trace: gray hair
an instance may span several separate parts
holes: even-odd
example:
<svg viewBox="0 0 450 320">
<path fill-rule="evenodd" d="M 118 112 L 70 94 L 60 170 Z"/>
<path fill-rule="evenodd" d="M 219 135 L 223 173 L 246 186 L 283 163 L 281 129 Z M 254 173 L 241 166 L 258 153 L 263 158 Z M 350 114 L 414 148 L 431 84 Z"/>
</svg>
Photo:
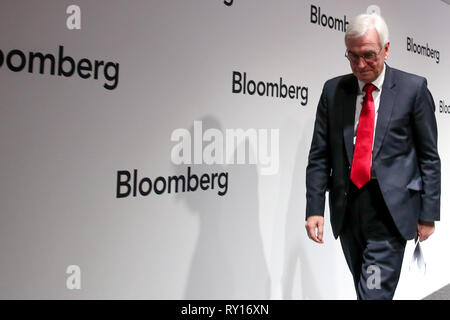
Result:
<svg viewBox="0 0 450 320">
<path fill-rule="evenodd" d="M 379 15 L 375 13 L 370 14 L 361 14 L 357 16 L 351 21 L 347 27 L 347 30 L 345 34 L 345 40 L 357 38 L 363 36 L 369 29 L 374 28 L 377 32 L 379 37 L 381 48 L 389 41 L 389 33 L 387 25 L 383 18 Z"/>
</svg>

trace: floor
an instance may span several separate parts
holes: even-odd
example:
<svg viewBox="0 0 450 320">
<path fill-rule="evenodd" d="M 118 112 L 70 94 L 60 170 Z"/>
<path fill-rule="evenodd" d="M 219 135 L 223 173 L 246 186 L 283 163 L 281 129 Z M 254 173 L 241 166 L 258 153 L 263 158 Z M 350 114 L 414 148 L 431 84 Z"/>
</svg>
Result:
<svg viewBox="0 0 450 320">
<path fill-rule="evenodd" d="M 423 299 L 424 300 L 450 300 L 450 284 L 449 284 L 435 292 L 428 296 Z"/>
</svg>

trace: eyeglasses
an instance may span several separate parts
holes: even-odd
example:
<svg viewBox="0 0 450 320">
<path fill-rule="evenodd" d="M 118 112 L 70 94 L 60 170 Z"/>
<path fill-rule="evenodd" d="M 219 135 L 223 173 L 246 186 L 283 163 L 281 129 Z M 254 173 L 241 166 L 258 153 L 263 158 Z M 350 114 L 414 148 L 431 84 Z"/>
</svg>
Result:
<svg viewBox="0 0 450 320">
<path fill-rule="evenodd" d="M 365 53 L 362 55 L 361 56 L 354 53 L 350 51 L 346 50 L 345 55 L 345 56 L 350 62 L 355 63 L 359 63 L 360 58 L 361 58 L 367 63 L 374 63 L 381 52 L 383 48 L 381 48 L 378 53 L 376 53 L 372 51 Z"/>
</svg>

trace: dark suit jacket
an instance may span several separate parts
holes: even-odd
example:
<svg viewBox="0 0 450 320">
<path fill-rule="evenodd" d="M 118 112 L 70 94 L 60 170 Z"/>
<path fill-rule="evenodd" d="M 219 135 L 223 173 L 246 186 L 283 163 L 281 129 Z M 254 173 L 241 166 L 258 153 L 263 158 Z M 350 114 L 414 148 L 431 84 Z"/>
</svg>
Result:
<svg viewBox="0 0 450 320">
<path fill-rule="evenodd" d="M 440 217 L 440 160 L 437 149 L 437 127 L 434 113 L 435 106 L 425 78 L 394 69 L 386 65 L 385 78 L 382 89 L 375 132 L 372 160 L 372 167 L 376 174 L 383 197 L 397 227 L 404 239 L 412 239 L 417 229 L 418 220 L 429 221 L 437 221 Z M 324 214 L 325 194 L 329 189 L 330 220 L 335 238 L 339 236 L 345 215 L 350 179 L 350 172 L 354 147 L 353 143 L 355 111 L 358 83 L 353 73 L 329 80 L 325 83 L 318 106 L 306 175 L 307 199 L 306 217 Z"/>
</svg>

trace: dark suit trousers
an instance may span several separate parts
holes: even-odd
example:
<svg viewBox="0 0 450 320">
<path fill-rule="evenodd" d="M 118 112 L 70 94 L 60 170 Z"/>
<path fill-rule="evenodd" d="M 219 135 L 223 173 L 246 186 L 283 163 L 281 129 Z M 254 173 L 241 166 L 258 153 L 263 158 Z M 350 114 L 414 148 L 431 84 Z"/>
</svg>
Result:
<svg viewBox="0 0 450 320">
<path fill-rule="evenodd" d="M 406 243 L 398 231 L 385 203 L 376 179 L 373 179 L 360 189 L 350 182 L 350 186 L 347 209 L 344 225 L 340 236 L 340 240 L 347 263 L 353 276 L 357 297 L 362 300 L 371 299 L 392 299 L 399 279 Z"/>
</svg>

